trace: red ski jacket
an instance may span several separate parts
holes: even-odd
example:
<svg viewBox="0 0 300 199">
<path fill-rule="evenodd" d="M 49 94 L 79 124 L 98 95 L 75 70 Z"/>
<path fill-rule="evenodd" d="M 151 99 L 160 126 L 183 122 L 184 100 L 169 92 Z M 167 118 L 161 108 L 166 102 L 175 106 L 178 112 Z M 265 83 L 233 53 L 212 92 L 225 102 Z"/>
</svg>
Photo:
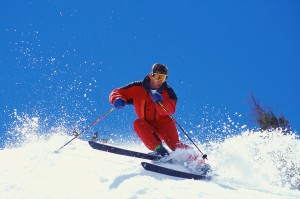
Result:
<svg viewBox="0 0 300 199">
<path fill-rule="evenodd" d="M 143 81 L 139 81 L 131 83 L 126 86 L 119 88 L 113 90 L 109 97 L 110 103 L 113 103 L 118 98 L 122 98 L 126 104 L 133 104 L 138 119 L 142 119 L 149 122 L 149 123 L 156 124 L 159 126 L 164 125 L 171 122 L 170 118 L 164 109 L 160 105 L 153 102 L 150 97 L 151 92 L 150 85 L 150 74 L 145 77 Z M 163 96 L 163 105 L 167 110 L 169 114 L 174 114 L 176 110 L 177 97 L 173 89 L 165 82 L 161 86 L 157 91 Z"/>
</svg>

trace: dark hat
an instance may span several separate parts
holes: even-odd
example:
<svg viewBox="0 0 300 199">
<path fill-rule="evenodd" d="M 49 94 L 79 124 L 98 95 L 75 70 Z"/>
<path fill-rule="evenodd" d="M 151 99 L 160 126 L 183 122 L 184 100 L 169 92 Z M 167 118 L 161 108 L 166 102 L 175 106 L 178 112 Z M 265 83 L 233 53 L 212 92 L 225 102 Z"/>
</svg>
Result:
<svg viewBox="0 0 300 199">
<path fill-rule="evenodd" d="M 155 63 L 152 67 L 152 73 L 156 73 L 165 74 L 167 75 L 168 73 L 168 69 L 165 65 L 157 63 Z"/>
</svg>

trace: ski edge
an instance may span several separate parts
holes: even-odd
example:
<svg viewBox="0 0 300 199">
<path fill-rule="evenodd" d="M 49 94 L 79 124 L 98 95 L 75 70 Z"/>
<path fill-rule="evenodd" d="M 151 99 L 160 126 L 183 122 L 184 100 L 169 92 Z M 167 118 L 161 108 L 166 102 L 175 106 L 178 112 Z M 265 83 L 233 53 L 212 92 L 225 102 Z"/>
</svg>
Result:
<svg viewBox="0 0 300 199">
<path fill-rule="evenodd" d="M 187 179 L 202 180 L 207 180 L 207 181 L 211 180 L 211 176 L 201 175 L 199 175 L 191 173 L 180 171 L 164 167 L 146 162 L 141 162 L 141 164 L 145 170 L 170 176 L 175 177 Z"/>
<path fill-rule="evenodd" d="M 116 154 L 121 155 L 137 158 L 152 160 L 157 160 L 161 157 L 152 155 L 145 153 L 139 152 L 125 149 L 113 146 L 99 143 L 92 141 L 88 141 L 89 145 L 94 149 L 99 150 Z"/>
</svg>

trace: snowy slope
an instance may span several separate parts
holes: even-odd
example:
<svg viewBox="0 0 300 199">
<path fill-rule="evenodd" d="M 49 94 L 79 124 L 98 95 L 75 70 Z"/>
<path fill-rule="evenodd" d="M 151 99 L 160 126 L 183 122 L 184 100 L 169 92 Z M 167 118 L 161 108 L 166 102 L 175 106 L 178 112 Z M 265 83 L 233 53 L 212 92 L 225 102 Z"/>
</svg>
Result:
<svg viewBox="0 0 300 199">
<path fill-rule="evenodd" d="M 57 134 L 44 138 L 31 136 L 29 141 L 16 148 L 6 148 L 0 151 L 0 198 L 39 198 L 118 198 L 210 198 L 214 199 L 219 198 L 225 199 L 230 198 L 268 198 L 272 199 L 293 198 L 300 198 L 300 190 L 290 190 L 291 183 L 281 184 L 277 180 L 282 179 L 270 155 L 271 151 L 278 155 L 289 147 L 295 147 L 286 159 L 290 158 L 295 159 L 299 153 L 299 141 L 289 136 L 279 137 L 275 135 L 270 138 L 262 138 L 260 133 L 253 133 L 249 132 L 242 135 L 230 138 L 220 143 L 212 143 L 205 148 L 209 153 L 209 162 L 219 176 L 210 182 L 190 180 L 185 180 L 153 173 L 144 170 L 140 165 L 141 160 L 102 152 L 91 149 L 86 141 L 77 139 L 57 153 L 53 152 L 70 139 L 70 136 Z M 122 146 L 127 148 L 146 152 L 146 148 L 139 144 L 131 146 Z M 300 177 L 296 174 L 295 178 Z"/>
</svg>

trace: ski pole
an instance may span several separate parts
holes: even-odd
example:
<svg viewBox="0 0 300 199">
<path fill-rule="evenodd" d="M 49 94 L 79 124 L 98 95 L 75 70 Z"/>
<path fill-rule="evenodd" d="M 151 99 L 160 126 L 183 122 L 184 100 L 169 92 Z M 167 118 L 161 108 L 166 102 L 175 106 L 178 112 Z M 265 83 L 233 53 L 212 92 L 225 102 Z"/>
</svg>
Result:
<svg viewBox="0 0 300 199">
<path fill-rule="evenodd" d="M 202 157 L 203 159 L 207 159 L 207 155 L 205 154 L 203 154 L 203 153 L 194 142 L 190 137 L 174 118 L 171 114 L 169 114 L 168 110 L 163 106 L 162 102 L 158 101 L 160 102 L 158 102 L 161 107 L 167 114 L 170 118 L 170 119 L 176 123 L 181 130 L 186 136 L 193 144 L 197 149 L 203 156 Z"/>
<path fill-rule="evenodd" d="M 57 152 L 61 149 L 67 145 L 82 134 L 87 130 L 96 124 L 101 120 L 115 109 L 115 107 L 113 107 L 103 115 L 101 116 L 88 126 L 79 133 L 78 134 L 75 130 L 76 135 L 75 133 L 75 137 L 70 140 L 62 146 L 57 150 L 55 151 Z"/>
</svg>

